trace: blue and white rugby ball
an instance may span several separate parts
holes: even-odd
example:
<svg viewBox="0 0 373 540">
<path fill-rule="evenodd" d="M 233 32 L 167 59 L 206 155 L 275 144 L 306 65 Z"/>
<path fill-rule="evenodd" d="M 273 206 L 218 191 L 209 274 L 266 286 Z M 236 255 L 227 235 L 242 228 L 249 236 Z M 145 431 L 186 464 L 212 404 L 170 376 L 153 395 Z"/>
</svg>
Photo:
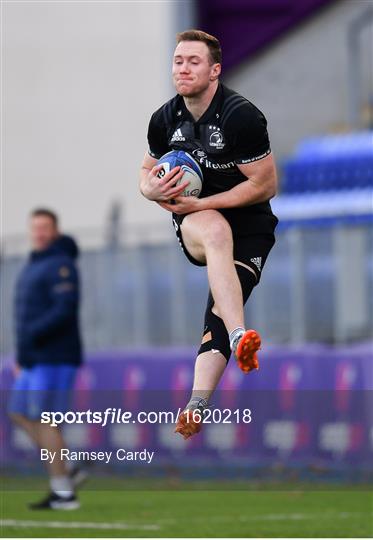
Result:
<svg viewBox="0 0 373 540">
<path fill-rule="evenodd" d="M 175 167 L 180 166 L 184 173 L 181 179 L 177 181 L 175 185 L 177 185 L 188 180 L 189 183 L 181 194 L 184 196 L 194 196 L 198 197 L 201 194 L 203 177 L 202 171 L 199 165 L 187 152 L 174 150 L 169 152 L 160 158 L 157 164 L 162 166 L 157 176 L 161 178 Z"/>
</svg>

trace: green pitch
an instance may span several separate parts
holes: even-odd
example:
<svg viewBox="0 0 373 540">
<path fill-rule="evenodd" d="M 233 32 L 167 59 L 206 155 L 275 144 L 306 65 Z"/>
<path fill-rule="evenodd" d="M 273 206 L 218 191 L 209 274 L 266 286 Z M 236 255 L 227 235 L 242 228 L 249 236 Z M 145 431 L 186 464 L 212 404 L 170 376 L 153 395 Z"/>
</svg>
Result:
<svg viewBox="0 0 373 540">
<path fill-rule="evenodd" d="M 197 490 L 181 490 L 171 485 L 167 490 L 155 485 L 153 490 L 120 489 L 120 484 L 111 484 L 111 491 L 107 482 L 97 480 L 80 493 L 81 509 L 69 512 L 55 511 L 32 512 L 27 509 L 26 504 L 44 495 L 46 491 L 7 491 L 2 494 L 1 503 L 2 537 L 194 537 L 370 537 L 373 533 L 373 495 L 366 487 L 360 490 L 348 488 L 331 491 L 324 488 L 317 491 L 305 486 L 291 487 L 287 485 L 255 490 L 244 484 L 225 485 L 214 483 L 196 485 Z"/>
</svg>

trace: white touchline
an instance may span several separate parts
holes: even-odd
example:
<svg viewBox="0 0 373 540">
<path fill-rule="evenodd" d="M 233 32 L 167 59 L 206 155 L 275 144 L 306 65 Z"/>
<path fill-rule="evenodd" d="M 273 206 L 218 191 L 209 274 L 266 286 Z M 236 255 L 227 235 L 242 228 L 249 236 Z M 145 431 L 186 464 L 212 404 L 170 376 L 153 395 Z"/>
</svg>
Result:
<svg viewBox="0 0 373 540">
<path fill-rule="evenodd" d="M 143 530 L 159 530 L 161 526 L 153 524 L 146 525 L 123 523 L 86 522 L 55 521 L 45 521 L 23 520 L 3 519 L 5 520 L 0 520 L 0 527 L 12 526 L 19 527 L 63 528 L 80 529 L 102 529 L 136 530 L 134 529 Z"/>
<path fill-rule="evenodd" d="M 279 521 L 282 520 L 293 520 L 295 521 L 300 520 L 329 519 L 333 517 L 340 519 L 348 519 L 353 516 L 357 517 L 358 516 L 364 515 L 364 513 L 358 512 L 335 512 L 327 513 L 323 514 L 304 514 L 300 513 L 278 514 L 269 514 L 261 516 L 242 517 L 238 518 L 240 521 L 257 520 Z"/>
<path fill-rule="evenodd" d="M 125 530 L 158 530 L 162 527 L 179 522 L 172 518 L 160 518 L 158 522 L 162 525 L 154 524 L 143 525 L 139 524 L 119 523 L 88 522 L 50 521 L 18 520 L 8 519 L 0 520 L 0 527 L 12 526 L 19 527 L 62 528 L 78 529 Z M 306 514 L 299 513 L 267 514 L 256 516 L 242 516 L 238 518 L 235 516 L 211 516 L 209 520 L 216 523 L 222 522 L 241 521 L 239 522 L 260 521 L 304 520 L 327 519 L 333 517 L 337 519 L 348 519 L 352 517 L 360 517 L 366 514 L 363 512 L 329 512 L 325 514 L 314 513 Z M 199 517 L 195 517 L 193 522 L 205 521 L 205 518 Z"/>
<path fill-rule="evenodd" d="M 257 521 L 279 521 L 288 520 L 292 521 L 303 520 L 328 519 L 332 518 L 339 519 L 349 519 L 352 517 L 361 517 L 367 514 L 363 512 L 329 512 L 324 514 L 316 513 L 291 513 L 271 514 L 267 514 L 247 516 L 240 516 L 242 517 L 224 515 L 216 516 L 210 516 L 209 521 L 216 523 L 236 521 L 244 522 Z M 168 525 L 176 523 L 178 520 L 171 518 L 161 518 L 157 521 L 163 525 Z M 193 522 L 204 522 L 206 518 L 200 517 L 193 518 Z"/>
</svg>

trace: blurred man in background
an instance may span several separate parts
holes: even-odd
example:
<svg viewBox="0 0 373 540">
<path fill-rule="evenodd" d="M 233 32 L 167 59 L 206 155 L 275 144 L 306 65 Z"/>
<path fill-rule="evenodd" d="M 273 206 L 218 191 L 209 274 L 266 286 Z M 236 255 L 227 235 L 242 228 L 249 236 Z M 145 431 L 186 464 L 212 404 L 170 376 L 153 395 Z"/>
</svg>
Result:
<svg viewBox="0 0 373 540">
<path fill-rule="evenodd" d="M 9 412 L 13 421 L 28 433 L 38 447 L 56 453 L 53 462 L 47 464 L 50 481 L 50 493 L 40 502 L 30 505 L 31 509 L 74 509 L 79 507 L 79 502 L 75 494 L 75 487 L 83 478 L 83 472 L 78 468 L 68 469 L 64 461 L 59 458 L 61 448 L 67 448 L 60 429 L 40 422 L 41 411 L 65 411 L 67 406 L 69 394 L 73 387 L 78 367 L 82 361 L 82 353 L 78 319 L 79 301 L 79 280 L 78 271 L 75 263 L 78 256 L 78 247 L 73 239 L 59 232 L 57 214 L 47 209 L 38 209 L 33 211 L 30 220 L 30 232 L 32 251 L 28 260 L 18 277 L 15 299 L 16 348 L 17 375 L 10 399 Z"/>
</svg>

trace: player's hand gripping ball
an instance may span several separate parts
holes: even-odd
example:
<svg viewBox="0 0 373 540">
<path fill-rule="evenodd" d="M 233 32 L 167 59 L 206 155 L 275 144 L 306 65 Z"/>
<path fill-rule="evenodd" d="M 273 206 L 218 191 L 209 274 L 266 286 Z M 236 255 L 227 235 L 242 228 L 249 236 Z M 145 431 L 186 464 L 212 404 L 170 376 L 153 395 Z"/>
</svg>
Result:
<svg viewBox="0 0 373 540">
<path fill-rule="evenodd" d="M 202 171 L 198 163 L 187 153 L 183 151 L 170 151 L 159 159 L 157 164 L 162 166 L 157 175 L 160 179 L 162 177 L 175 167 L 180 166 L 184 173 L 181 179 L 178 180 L 175 185 L 178 185 L 187 181 L 189 183 L 181 194 L 183 196 L 193 196 L 197 197 L 201 194 L 203 177 Z"/>
</svg>

